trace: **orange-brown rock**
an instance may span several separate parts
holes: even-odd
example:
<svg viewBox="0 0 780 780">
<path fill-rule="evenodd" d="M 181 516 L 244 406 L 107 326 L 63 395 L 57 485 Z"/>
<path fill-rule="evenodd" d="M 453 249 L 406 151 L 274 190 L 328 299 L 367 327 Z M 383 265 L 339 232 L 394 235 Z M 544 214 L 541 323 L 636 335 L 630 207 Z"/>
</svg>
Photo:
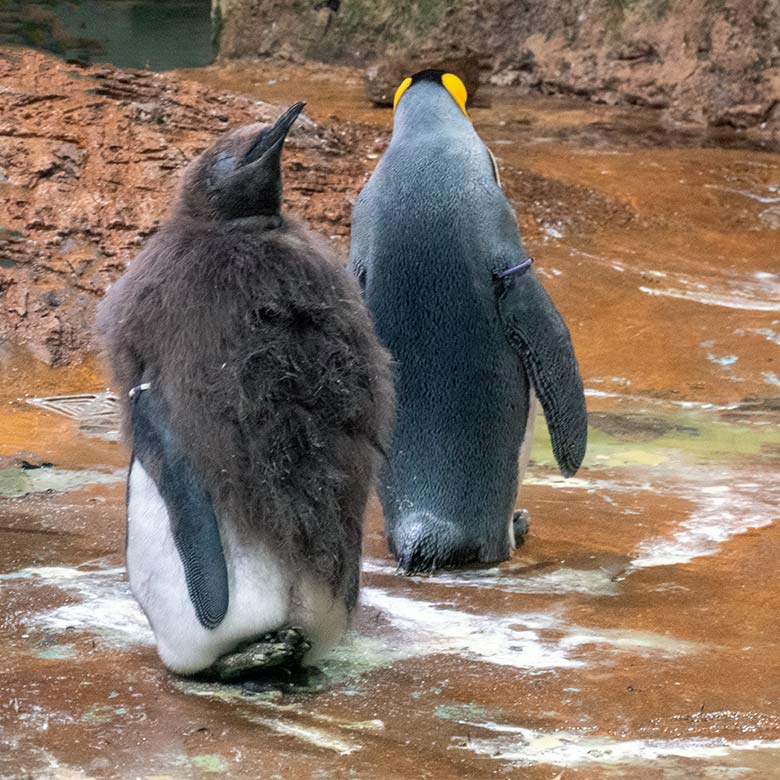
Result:
<svg viewBox="0 0 780 780">
<path fill-rule="evenodd" d="M 274 119 L 280 110 L 270 104 L 230 95 L 168 75 L 65 63 L 28 50 L 0 50 L 0 338 L 27 343 L 38 357 L 51 364 L 64 363 L 82 349 L 92 347 L 91 325 L 97 300 L 163 218 L 181 169 L 220 133 L 237 124 Z M 348 231 L 351 201 L 363 171 L 346 152 L 353 143 L 348 126 L 336 135 L 305 119 L 292 134 L 285 157 L 287 204 L 328 235 L 344 242 Z"/>
</svg>

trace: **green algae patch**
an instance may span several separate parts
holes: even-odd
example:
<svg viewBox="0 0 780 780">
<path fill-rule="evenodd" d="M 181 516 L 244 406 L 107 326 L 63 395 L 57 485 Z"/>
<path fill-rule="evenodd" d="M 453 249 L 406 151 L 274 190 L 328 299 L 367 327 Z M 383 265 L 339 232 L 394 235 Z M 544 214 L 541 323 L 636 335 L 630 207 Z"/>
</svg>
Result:
<svg viewBox="0 0 780 780">
<path fill-rule="evenodd" d="M 206 773 L 223 773 L 228 771 L 228 762 L 224 757 L 218 754 L 203 754 L 190 757 L 192 767 Z"/>
<path fill-rule="evenodd" d="M 434 686 L 425 690 L 416 690 L 411 692 L 410 696 L 414 699 L 418 699 L 426 697 L 431 695 L 435 696 L 439 696 L 442 694 L 443 688 L 446 684 L 446 680 L 441 687 Z"/>
<path fill-rule="evenodd" d="M 109 472 L 103 472 L 84 470 L 64 470 L 47 467 L 31 469 L 14 467 L 0 470 L 0 498 L 17 498 L 29 495 L 51 492 L 59 493 L 71 491 L 95 484 L 111 484 L 124 481 L 126 477 L 124 470 Z"/>
<path fill-rule="evenodd" d="M 222 755 L 214 753 L 215 754 L 180 755 L 176 756 L 172 761 L 173 766 L 182 767 L 208 774 L 224 774 L 228 772 L 229 766 L 227 759 Z"/>
<path fill-rule="evenodd" d="M 677 463 L 692 465 L 716 463 L 726 465 L 743 463 L 746 458 L 765 457 L 767 452 L 780 451 L 780 427 L 776 425 L 757 426 L 735 424 L 721 419 L 713 412 L 684 410 L 661 415 L 657 413 L 639 414 L 595 413 L 590 418 L 595 424 L 588 427 L 588 450 L 582 467 L 592 469 L 630 467 L 638 466 L 653 467 Z M 533 437 L 532 460 L 536 466 L 556 467 L 548 432 L 543 420 L 537 419 Z"/>
<path fill-rule="evenodd" d="M 32 655 L 36 658 L 44 660 L 69 660 L 75 658 L 76 654 L 74 646 L 69 644 L 63 644 L 61 645 L 52 645 L 44 648 L 40 648 L 33 651 Z"/>
<path fill-rule="evenodd" d="M 82 722 L 94 725 L 110 723 L 118 718 L 124 717 L 128 712 L 127 707 L 115 707 L 111 705 L 98 704 L 94 704 L 87 709 L 82 715 L 80 719 Z"/>
<path fill-rule="evenodd" d="M 343 643 L 336 647 L 322 664 L 322 670 L 331 683 L 336 683 L 349 681 L 361 676 L 365 673 L 391 665 L 395 659 L 392 651 L 383 643 L 372 638 L 349 634 Z"/>
<path fill-rule="evenodd" d="M 458 704 L 446 705 L 442 704 L 435 707 L 433 713 L 434 717 L 445 720 L 450 720 L 458 722 L 463 721 L 473 721 L 480 720 L 495 721 L 498 717 L 497 713 L 479 705 L 471 704 Z"/>
<path fill-rule="evenodd" d="M 174 687 L 183 693 L 196 696 L 206 697 L 229 704 L 251 704 L 257 702 L 279 702 L 284 698 L 282 692 L 278 690 L 271 690 L 260 692 L 248 692 L 239 686 L 219 683 L 204 682 L 189 680 L 175 680 Z"/>
</svg>

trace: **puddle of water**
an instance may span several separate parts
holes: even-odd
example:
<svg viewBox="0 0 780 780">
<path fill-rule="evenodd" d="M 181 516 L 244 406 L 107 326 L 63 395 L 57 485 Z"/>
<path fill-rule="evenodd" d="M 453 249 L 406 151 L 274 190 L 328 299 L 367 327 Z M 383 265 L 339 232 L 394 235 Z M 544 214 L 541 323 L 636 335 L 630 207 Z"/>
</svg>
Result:
<svg viewBox="0 0 780 780">
<path fill-rule="evenodd" d="M 757 461 L 766 460 L 766 466 L 771 466 L 770 452 L 780 444 L 780 434 L 775 407 L 765 408 L 766 416 L 755 421 L 770 423 L 761 427 L 751 423 L 750 408 L 762 412 L 762 402 L 707 407 L 682 401 L 671 403 L 623 394 L 598 393 L 598 399 L 621 401 L 620 406 L 607 412 L 596 411 L 591 403 L 591 421 L 585 467 L 578 476 L 567 480 L 550 470 L 555 464 L 547 430 L 543 423 L 535 426 L 531 471 L 525 483 L 587 489 L 589 480 L 599 479 L 603 470 L 626 469 L 625 479 L 631 487 L 641 481 L 629 478 L 628 471 L 661 477 L 666 482 L 702 482 L 707 479 L 718 482 L 717 472 L 701 472 L 700 465 L 713 468 L 720 464 L 734 469 L 733 475 L 723 468 L 721 476 L 725 482 L 737 477 L 746 465 L 754 469 Z M 599 489 L 617 487 L 612 480 L 609 484 L 599 483 Z"/>
<path fill-rule="evenodd" d="M 663 564 L 670 572 L 667 579 L 653 582 L 651 592 L 661 598 L 679 591 L 695 599 L 695 581 L 680 585 L 659 544 L 680 563 L 697 554 L 716 559 L 726 543 L 744 533 L 746 520 L 760 514 L 762 524 L 777 503 L 770 474 L 741 468 L 741 458 L 775 439 L 772 431 L 749 436 L 743 427 L 722 421 L 720 412 L 622 399 L 603 399 L 614 404 L 597 420 L 594 455 L 637 449 L 665 452 L 661 466 L 638 462 L 587 469 L 576 480 L 560 481 L 538 462 L 526 489 L 562 507 L 587 495 L 618 513 L 649 501 L 658 492 L 672 493 L 691 508 L 678 522 L 667 523 L 659 540 L 650 525 L 633 551 L 630 545 L 605 568 L 585 569 L 535 549 L 535 533 L 557 518 L 532 513 L 532 534 L 521 561 L 487 569 L 411 578 L 393 577 L 394 567 L 375 553 L 383 548 L 376 514 L 370 517 L 366 572 L 371 581 L 364 587 L 357 631 L 325 664 L 317 698 L 248 701 L 239 690 L 184 682 L 178 689 L 205 702 L 228 705 L 217 717 L 259 729 L 252 737 L 272 751 L 287 743 L 340 760 L 375 760 L 378 748 L 372 735 L 383 731 L 397 739 L 411 728 L 406 718 L 376 704 L 375 683 L 386 675 L 402 686 L 395 693 L 442 724 L 444 746 L 463 747 L 480 762 L 489 759 L 504 767 L 623 767 L 632 780 L 642 767 L 661 766 L 676 770 L 689 760 L 709 769 L 760 765 L 759 756 L 773 752 L 779 730 L 768 715 L 753 732 L 721 719 L 693 721 L 693 734 L 670 735 L 665 725 L 656 727 L 661 738 L 630 729 L 619 739 L 576 730 L 579 709 L 584 707 L 593 728 L 604 726 L 604 714 L 620 704 L 597 704 L 593 693 L 608 679 L 632 669 L 644 669 L 643 675 L 681 669 L 719 652 L 720 635 L 692 641 L 639 621 L 635 628 L 617 621 L 593 626 L 584 605 L 613 604 L 604 615 L 643 613 L 632 591 L 648 596 L 647 584 L 635 589 L 630 581 Z M 121 568 L 107 568 L 98 561 L 80 567 L 30 566 L 0 576 L 0 593 L 26 594 L 33 606 L 21 618 L 29 637 L 19 657 L 48 666 L 86 663 L 82 644 L 64 639 L 82 633 L 94 635 L 102 654 L 122 653 L 154 644 L 150 629 L 130 593 Z M 535 678 L 545 686 L 570 684 L 548 695 L 545 710 L 566 708 L 568 700 L 581 702 L 559 727 L 543 728 L 536 722 L 480 737 L 485 722 L 518 722 L 513 703 L 500 702 L 501 719 L 491 714 L 496 703 L 472 690 L 461 692 L 474 711 L 461 712 L 450 696 L 477 672 L 459 675 L 455 669 L 480 669 L 479 676 L 509 675 L 520 692 Z M 83 723 L 93 729 L 107 729 L 124 717 L 125 702 L 95 701 L 81 704 L 76 712 L 59 713 L 55 707 L 25 708 L 26 723 L 58 730 Z M 72 599 L 69 603 L 48 605 L 35 596 L 54 586 Z M 732 467 L 701 464 L 705 452 L 720 458 L 731 449 Z M 446 663 L 455 664 L 433 693 L 430 674 Z M 321 710 L 319 702 L 345 702 L 336 714 Z M 402 675 L 426 668 L 417 685 Z M 216 753 L 202 750 L 198 755 L 221 756 L 230 748 L 230 740 Z M 615 576 L 633 554 L 636 560 L 627 573 Z M 539 553 L 551 568 L 531 568 Z M 158 767 L 174 767 L 173 758 L 156 758 Z M 472 737 L 465 745 L 459 736 L 466 725 Z M 411 731 L 426 734 L 427 720 Z M 155 654 L 147 653 L 143 664 L 155 664 Z M 207 771 L 190 760 L 188 771 Z M 160 694 L 158 681 L 150 691 L 155 700 Z M 603 522 L 586 513 L 583 523 Z M 543 599 L 529 611 L 528 598 Z M 516 706 L 534 709 L 525 697 Z M 120 502 L 112 511 L 121 520 Z M 544 441 L 538 460 L 546 458 Z"/>
<path fill-rule="evenodd" d="M 623 480 L 598 478 L 595 473 L 589 480 L 562 480 L 556 475 L 529 475 L 524 484 L 577 491 L 582 490 L 605 499 L 620 493 L 655 494 L 678 498 L 690 503 L 691 509 L 687 517 L 664 536 L 650 532 L 633 553 L 629 571 L 652 567 L 685 564 L 702 557 L 715 555 L 734 537 L 776 525 L 780 519 L 780 490 L 774 472 L 764 473 L 749 469 L 726 469 L 701 465 L 694 469 L 668 457 L 663 459 L 661 468 L 647 470 L 645 483 L 637 483 L 629 475 Z M 538 575 L 527 582 L 514 582 L 500 589 L 518 592 L 542 592 L 540 580 L 551 586 L 551 592 L 563 593 L 569 591 L 589 592 L 593 595 L 611 595 L 615 572 L 597 570 L 569 572 L 564 568 L 548 575 Z M 632 462 L 633 471 L 637 468 L 636 462 Z"/>
<path fill-rule="evenodd" d="M 159 70 L 205 65 L 213 61 L 216 52 L 212 43 L 210 0 L 42 0 L 34 3 L 29 0 L 10 0 L 9 18 L 2 36 L 3 43 L 25 45 L 84 62 L 109 62 L 118 66 Z"/>
<path fill-rule="evenodd" d="M 479 661 L 533 671 L 583 666 L 580 648 L 596 644 L 606 650 L 657 653 L 668 656 L 698 650 L 695 644 L 652 633 L 602 629 L 597 631 L 571 625 L 557 615 L 540 613 L 518 613 L 486 616 L 470 613 L 433 602 L 409 598 L 374 587 L 364 587 L 361 596 L 361 606 L 379 610 L 383 618 L 394 630 L 389 634 L 382 629 L 378 637 L 352 636 L 351 642 L 324 664 L 324 671 L 332 683 L 354 678 L 374 668 L 385 667 L 399 660 L 437 654 L 453 654 Z M 62 606 L 29 614 L 24 620 L 29 629 L 51 636 L 77 631 L 93 634 L 105 645 L 121 648 L 153 644 L 154 638 L 145 618 L 131 594 L 122 569 L 82 570 L 65 567 L 29 568 L 1 576 L 4 582 L 27 581 L 36 585 L 55 586 L 80 600 Z"/>
</svg>

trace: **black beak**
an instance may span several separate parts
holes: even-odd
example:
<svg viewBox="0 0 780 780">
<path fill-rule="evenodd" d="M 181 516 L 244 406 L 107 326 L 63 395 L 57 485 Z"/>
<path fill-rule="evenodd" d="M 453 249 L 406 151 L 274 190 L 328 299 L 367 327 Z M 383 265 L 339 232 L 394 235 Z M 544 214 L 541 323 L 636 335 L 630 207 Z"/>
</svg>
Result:
<svg viewBox="0 0 780 780">
<path fill-rule="evenodd" d="M 304 102 L 297 102 L 281 115 L 272 127 L 263 130 L 258 138 L 246 154 L 245 164 L 253 162 L 257 160 L 270 150 L 278 146 L 282 143 L 305 106 Z"/>
</svg>

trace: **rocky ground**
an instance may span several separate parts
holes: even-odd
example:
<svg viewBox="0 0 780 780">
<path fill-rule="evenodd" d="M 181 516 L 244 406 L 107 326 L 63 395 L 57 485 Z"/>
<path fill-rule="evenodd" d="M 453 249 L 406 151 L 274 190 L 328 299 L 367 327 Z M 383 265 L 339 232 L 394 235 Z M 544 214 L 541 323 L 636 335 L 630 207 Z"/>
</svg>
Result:
<svg viewBox="0 0 780 780">
<path fill-rule="evenodd" d="M 65 363 L 94 346 L 91 325 L 97 301 L 162 219 L 181 170 L 220 133 L 238 124 L 275 119 L 281 109 L 263 102 L 227 94 L 163 74 L 70 64 L 25 49 L 0 50 L 0 337 L 27 344 L 37 357 L 52 365 Z M 285 196 L 287 205 L 343 248 L 348 235 L 351 204 L 365 173 L 355 149 L 366 142 L 356 128 L 345 122 L 330 130 L 309 120 L 299 123 L 290 138 L 285 158 Z"/>
</svg>

